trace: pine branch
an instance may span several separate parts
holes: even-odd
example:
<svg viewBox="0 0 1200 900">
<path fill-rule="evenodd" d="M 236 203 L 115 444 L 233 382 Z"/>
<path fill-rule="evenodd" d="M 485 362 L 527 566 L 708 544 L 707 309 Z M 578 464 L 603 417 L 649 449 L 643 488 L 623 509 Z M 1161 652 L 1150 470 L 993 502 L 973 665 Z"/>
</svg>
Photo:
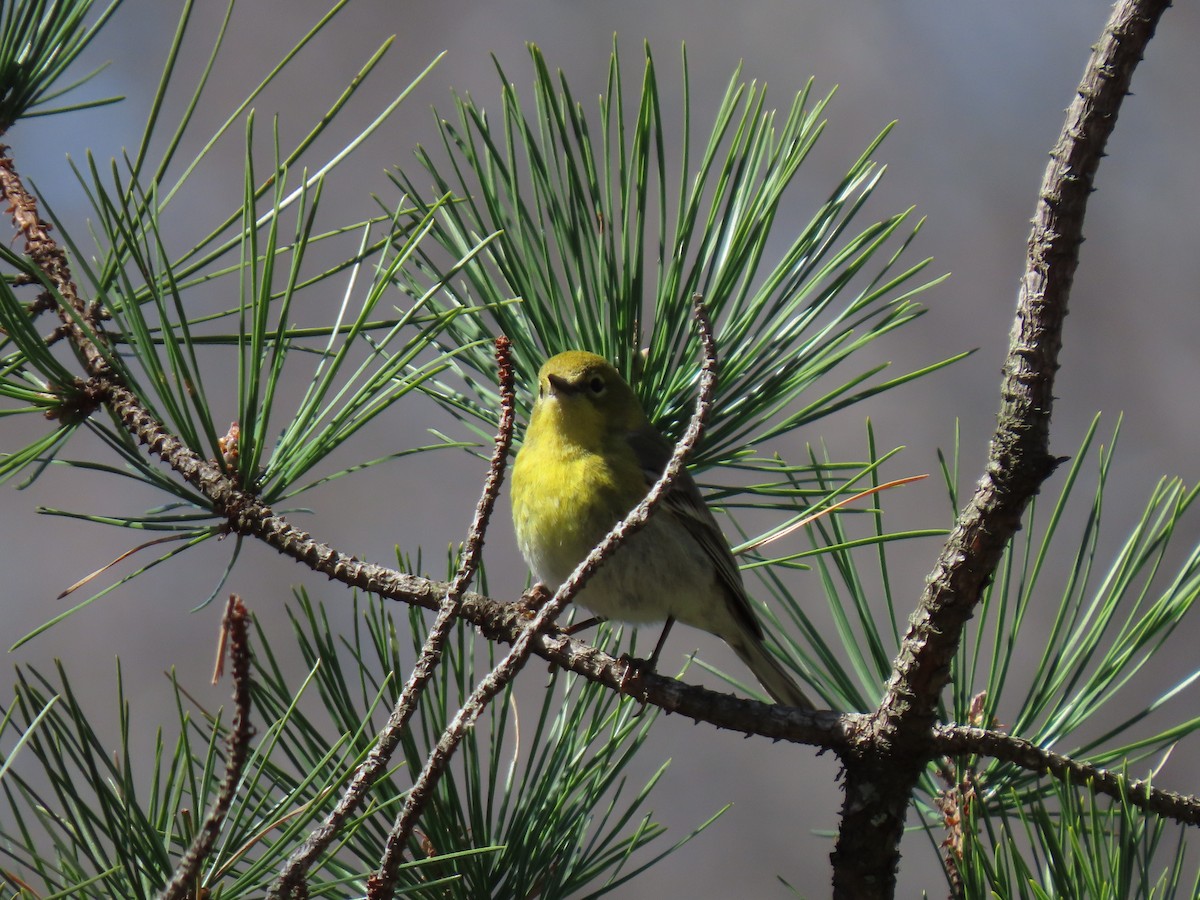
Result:
<svg viewBox="0 0 1200 900">
<path fill-rule="evenodd" d="M 285 520 L 251 494 L 240 489 L 217 462 L 201 459 L 170 434 L 112 374 L 94 376 L 84 383 L 83 393 L 108 407 L 133 436 L 203 494 L 215 511 L 227 517 L 230 532 L 256 537 L 308 567 L 346 585 L 437 612 L 452 586 L 356 559 L 320 541 Z M 817 746 L 849 758 L 868 752 L 876 721 L 871 715 L 797 711 L 758 701 L 743 699 L 652 673 L 642 673 L 631 683 L 626 662 L 560 633 L 539 633 L 530 638 L 533 652 L 560 667 L 664 710 L 740 733 Z M 488 639 L 511 644 L 521 636 L 529 620 L 518 606 L 465 590 L 461 599 L 460 616 L 480 629 Z M 10 162 L 0 165 L 0 184 L 18 222 L 37 222 L 33 199 L 24 190 Z M 945 746 L 941 731 L 930 731 L 930 740 L 917 753 L 922 762 L 953 753 L 988 753 L 986 746 Z M 55 260 L 54 248 L 42 245 L 40 260 Z M 59 277 L 70 270 L 56 263 L 50 268 Z M 54 287 L 65 296 L 76 291 L 56 282 Z M 75 330 L 71 339 L 89 343 L 89 337 Z M 1022 759 L 1005 756 L 1006 760 L 1022 766 Z M 49 235 L 38 235 L 39 239 L 54 244 Z"/>
<path fill-rule="evenodd" d="M 939 725 L 934 729 L 933 745 L 942 749 L 947 757 L 967 754 L 985 756 L 1013 764 L 1032 772 L 1046 773 L 1075 785 L 1086 785 L 1119 801 L 1187 825 L 1200 825 L 1200 798 L 1154 788 L 1147 780 L 1129 779 L 1117 773 L 1041 748 L 1022 738 L 986 729 L 960 725 Z"/>
</svg>

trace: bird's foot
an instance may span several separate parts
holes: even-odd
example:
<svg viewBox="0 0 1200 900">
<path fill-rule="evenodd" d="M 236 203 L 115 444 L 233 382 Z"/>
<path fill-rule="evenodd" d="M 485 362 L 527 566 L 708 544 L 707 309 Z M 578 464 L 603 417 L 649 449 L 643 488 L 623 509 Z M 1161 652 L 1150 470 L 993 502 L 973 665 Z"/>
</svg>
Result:
<svg viewBox="0 0 1200 900">
<path fill-rule="evenodd" d="M 606 621 L 604 617 L 591 617 L 562 628 L 563 633 L 567 635 L 572 636 Z"/>
<path fill-rule="evenodd" d="M 619 660 L 625 667 L 618 684 L 619 692 L 636 699 L 641 692 L 638 690 L 642 677 L 648 674 L 655 674 L 655 661 L 651 659 L 641 659 L 633 657 L 628 654 L 620 654 Z M 640 707 L 635 715 L 640 716 L 645 710 L 647 703 L 643 695 Z"/>
</svg>

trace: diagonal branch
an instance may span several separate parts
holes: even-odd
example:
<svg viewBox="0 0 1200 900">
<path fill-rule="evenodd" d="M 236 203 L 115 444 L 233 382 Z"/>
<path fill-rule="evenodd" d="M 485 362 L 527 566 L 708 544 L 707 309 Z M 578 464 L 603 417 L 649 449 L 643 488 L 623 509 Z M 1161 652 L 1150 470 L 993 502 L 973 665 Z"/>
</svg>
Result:
<svg viewBox="0 0 1200 900">
<path fill-rule="evenodd" d="M 883 719 L 905 716 L 905 730 L 928 732 L 940 692 L 948 681 L 949 663 L 958 647 L 963 626 L 972 613 L 1006 545 L 1018 528 L 1027 504 L 1059 462 L 1048 451 L 1054 383 L 1069 292 L 1077 266 L 1084 216 L 1094 177 L 1136 67 L 1162 13 L 1170 4 L 1164 0 L 1125 0 L 1117 5 L 1100 41 L 1096 45 L 1045 172 L 1036 208 L 1001 387 L 1001 406 L 984 473 L 938 559 L 903 644 L 880 711 Z"/>
<path fill-rule="evenodd" d="M 417 708 L 419 698 L 440 662 L 444 645 L 454 621 L 459 617 L 464 592 L 477 570 L 485 534 L 503 478 L 505 465 L 511 444 L 515 414 L 514 378 L 508 338 L 501 337 L 495 341 L 501 399 L 500 418 L 488 475 L 471 525 L 458 572 L 448 588 L 437 616 L 391 714 L 366 759 L 359 767 L 335 808 L 291 855 L 268 894 L 268 898 L 306 897 L 304 881 L 311 866 L 341 831 L 347 818 L 353 814 L 379 777 L 383 775 L 407 725 Z"/>
<path fill-rule="evenodd" d="M 644 527 L 654 509 L 684 468 L 687 457 L 701 436 L 706 418 L 711 411 L 716 385 L 717 356 L 712 326 L 699 294 L 693 297 L 694 314 L 699 328 L 704 357 L 695 410 L 687 430 L 677 444 L 664 471 L 641 502 L 620 521 L 576 568 L 526 626 L 508 654 L 479 684 L 442 735 L 409 793 L 405 805 L 387 839 L 379 871 L 368 882 L 368 897 L 372 900 L 391 900 L 406 844 L 418 819 L 431 798 L 436 785 L 460 742 L 490 701 L 517 676 L 534 648 L 534 638 L 551 625 L 597 570 L 633 534 Z"/>
</svg>

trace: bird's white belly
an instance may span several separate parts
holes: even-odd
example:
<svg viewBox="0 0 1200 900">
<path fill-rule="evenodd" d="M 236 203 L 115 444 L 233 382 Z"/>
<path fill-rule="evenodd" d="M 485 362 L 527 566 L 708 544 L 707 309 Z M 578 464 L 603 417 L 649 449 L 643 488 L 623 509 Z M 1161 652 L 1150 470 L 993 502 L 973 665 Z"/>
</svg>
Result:
<svg viewBox="0 0 1200 900">
<path fill-rule="evenodd" d="M 717 583 L 714 567 L 704 551 L 684 528 L 670 517 L 652 515 L 645 527 L 633 535 L 597 569 L 575 598 L 577 604 L 604 618 L 633 623 L 663 621 L 670 616 L 686 624 L 716 633 L 727 631 L 730 615 L 723 587 Z M 540 579 L 553 590 L 569 577 L 572 570 L 560 571 L 542 567 L 549 559 L 533 560 Z"/>
</svg>

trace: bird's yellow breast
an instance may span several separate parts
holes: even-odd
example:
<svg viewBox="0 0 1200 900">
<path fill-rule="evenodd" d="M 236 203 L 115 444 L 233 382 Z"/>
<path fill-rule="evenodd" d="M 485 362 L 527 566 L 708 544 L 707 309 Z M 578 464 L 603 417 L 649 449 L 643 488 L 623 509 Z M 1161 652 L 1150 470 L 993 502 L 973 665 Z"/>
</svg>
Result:
<svg viewBox="0 0 1200 900">
<path fill-rule="evenodd" d="M 602 435 L 595 435 L 597 447 L 589 446 L 588 435 L 579 433 L 579 421 L 574 428 L 558 427 L 556 402 L 538 402 L 526 438 L 515 463 L 512 478 L 513 518 L 518 544 L 538 579 L 551 586 L 561 582 L 600 540 L 638 502 L 645 491 L 641 469 L 626 443 L 623 453 L 604 448 Z"/>
</svg>

